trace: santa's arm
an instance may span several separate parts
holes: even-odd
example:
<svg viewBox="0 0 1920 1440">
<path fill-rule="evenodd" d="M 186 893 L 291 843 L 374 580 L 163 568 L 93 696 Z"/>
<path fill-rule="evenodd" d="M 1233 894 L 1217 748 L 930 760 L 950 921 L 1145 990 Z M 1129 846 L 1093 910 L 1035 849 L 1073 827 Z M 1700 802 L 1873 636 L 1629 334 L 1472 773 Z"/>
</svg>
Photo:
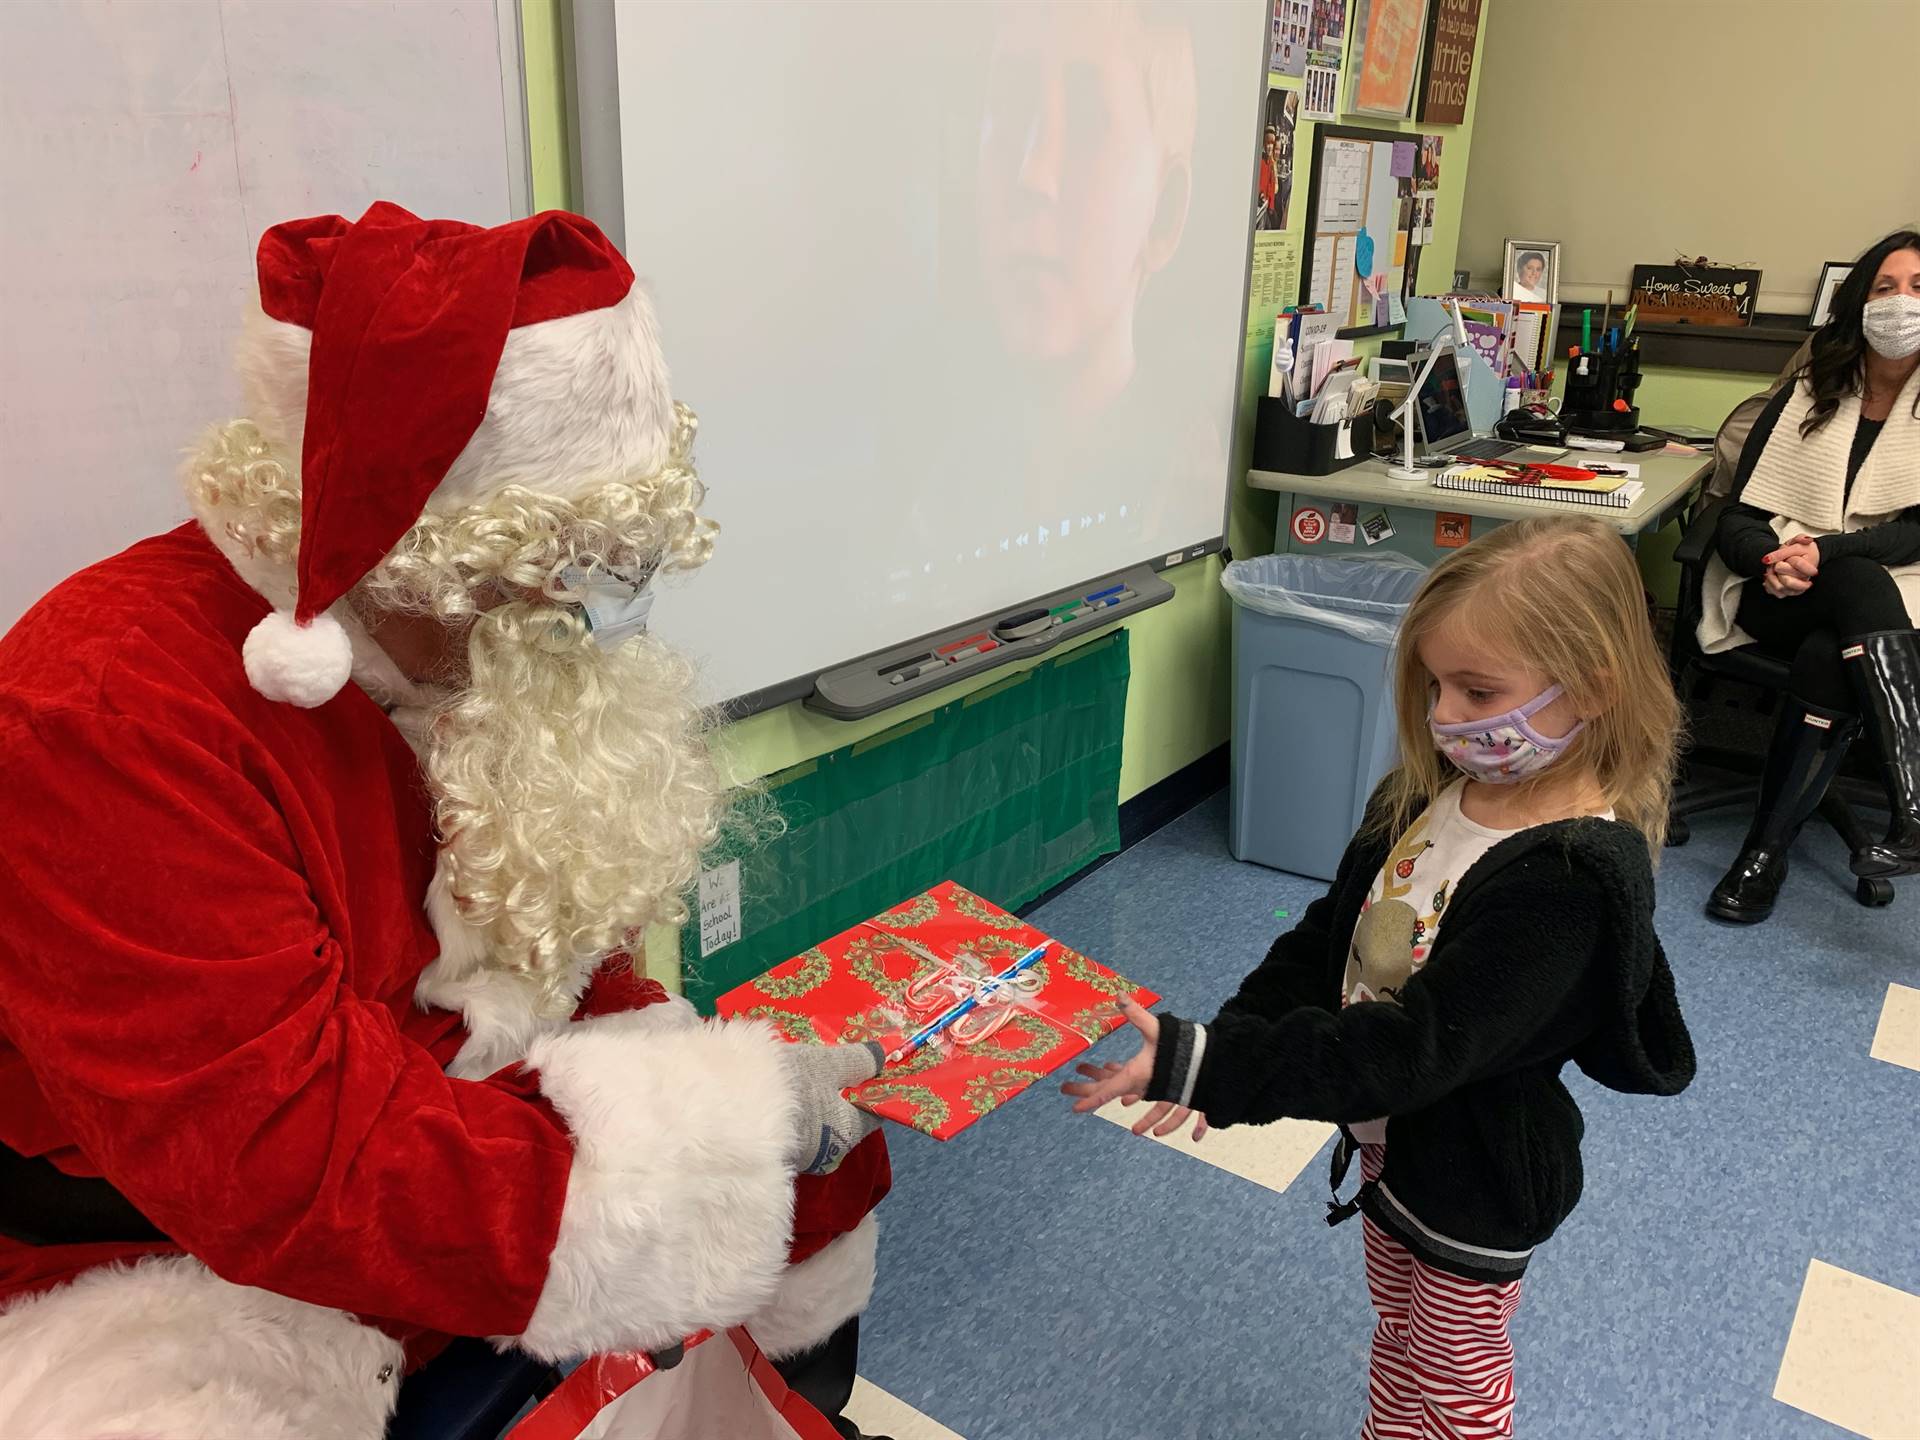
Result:
<svg viewBox="0 0 1920 1440">
<path fill-rule="evenodd" d="M 538 1075 L 455 1081 L 400 1030 L 420 957 L 434 944 L 423 923 L 386 935 L 335 936 L 326 917 L 345 910 L 338 876 L 302 874 L 290 818 L 223 751 L 118 719 L 87 716 L 50 733 L 18 732 L 0 800 L 0 1018 L 51 1106 L 106 1176 L 163 1231 L 227 1278 L 317 1303 L 457 1334 L 526 1335 L 529 1347 L 553 1356 L 609 1345 L 653 1346 L 749 1317 L 775 1294 L 790 1236 L 796 1099 L 777 1037 L 761 1027 L 650 1023 L 646 1016 L 597 1018 L 541 1043 Z"/>
</svg>

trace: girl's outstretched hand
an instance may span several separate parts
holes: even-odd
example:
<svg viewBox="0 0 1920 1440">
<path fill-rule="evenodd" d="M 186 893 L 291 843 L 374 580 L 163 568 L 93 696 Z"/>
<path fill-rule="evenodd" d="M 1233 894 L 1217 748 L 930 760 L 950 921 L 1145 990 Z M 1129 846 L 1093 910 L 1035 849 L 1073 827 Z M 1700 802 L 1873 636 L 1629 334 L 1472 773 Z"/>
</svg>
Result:
<svg viewBox="0 0 1920 1440">
<path fill-rule="evenodd" d="M 1124 1064 L 1080 1065 L 1077 1071 L 1088 1079 L 1081 1082 L 1068 1082 L 1062 1086 L 1063 1093 L 1076 1098 L 1075 1112 L 1094 1111 L 1112 1099 L 1122 1098 L 1128 1105 L 1139 1101 L 1151 1079 L 1159 1031 L 1158 1019 L 1132 1000 L 1122 999 L 1119 1004 L 1126 1019 L 1140 1032 L 1143 1042 L 1136 1054 Z M 1142 1135 L 1159 1123 L 1158 1134 L 1166 1134 L 1182 1125 L 1190 1111 L 1161 1101 L 1132 1129 Z M 1200 1117 L 1195 1132 L 1196 1139 L 1205 1132 L 1205 1119 Z"/>
<path fill-rule="evenodd" d="M 1207 1120 L 1203 1114 L 1167 1101 L 1155 1103 L 1131 1129 L 1137 1135 L 1151 1134 L 1163 1138 L 1183 1128 L 1190 1118 L 1193 1122 L 1192 1139 L 1198 1143 L 1210 1129 Z M 1114 1061 L 1099 1065 L 1083 1063 L 1076 1067 L 1079 1073 L 1096 1081 L 1106 1080 L 1120 1073 L 1123 1067 Z M 1062 1087 L 1066 1093 L 1077 1095 L 1090 1093 L 1095 1086 L 1068 1084 Z M 1142 1102 L 1137 1094 L 1126 1094 L 1121 1097 L 1121 1104 L 1127 1108 Z"/>
</svg>

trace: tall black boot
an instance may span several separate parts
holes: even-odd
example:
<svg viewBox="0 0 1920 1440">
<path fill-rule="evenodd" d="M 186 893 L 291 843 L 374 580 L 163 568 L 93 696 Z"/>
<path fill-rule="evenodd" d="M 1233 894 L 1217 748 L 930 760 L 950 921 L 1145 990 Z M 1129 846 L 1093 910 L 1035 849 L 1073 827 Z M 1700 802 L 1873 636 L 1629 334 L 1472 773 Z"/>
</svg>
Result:
<svg viewBox="0 0 1920 1440">
<path fill-rule="evenodd" d="M 1860 700 L 1863 726 L 1878 749 L 1892 810 L 1892 822 L 1885 840 L 1854 855 L 1851 870 L 1861 878 L 1880 878 L 1920 873 L 1920 632 L 1907 630 L 1872 633 L 1842 644 L 1848 675 Z"/>
<path fill-rule="evenodd" d="M 1705 909 L 1710 916 L 1737 923 L 1752 924 L 1768 919 L 1788 871 L 1788 852 L 1803 823 L 1818 807 L 1842 761 L 1858 725 L 1854 717 L 1814 706 L 1788 696 L 1783 700 L 1766 760 L 1755 817 L 1737 860 L 1713 891 Z"/>
</svg>

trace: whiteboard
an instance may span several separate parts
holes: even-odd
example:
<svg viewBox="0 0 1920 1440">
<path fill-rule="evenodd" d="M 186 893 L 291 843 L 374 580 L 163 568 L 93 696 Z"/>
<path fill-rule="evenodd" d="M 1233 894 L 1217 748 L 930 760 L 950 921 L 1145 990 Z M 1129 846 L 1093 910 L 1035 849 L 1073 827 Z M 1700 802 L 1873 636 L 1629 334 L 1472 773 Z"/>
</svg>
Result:
<svg viewBox="0 0 1920 1440">
<path fill-rule="evenodd" d="M 711 565 L 658 599 L 655 627 L 698 660 L 711 698 L 751 709 L 805 692 L 818 671 L 1139 564 L 1216 549 L 1225 530 L 1250 244 L 1249 206 L 1266 74 L 1267 0 L 1061 0 L 744 4 L 575 2 L 583 209 L 621 242 L 653 294 L 676 394 L 701 416 L 697 456 L 721 537 Z"/>
<path fill-rule="evenodd" d="M 230 354 L 253 283 L 253 253 L 261 230 L 287 218 L 335 212 L 354 217 L 376 198 L 391 199 L 419 213 L 494 225 L 529 210 L 516 0 L 143 0 L 135 5 L 11 0 L 0 7 L 0 302 L 0 474 L 5 504 L 0 630 L 65 575 L 187 517 L 176 474 L 182 453 L 205 426 L 233 418 L 240 402 Z"/>
</svg>

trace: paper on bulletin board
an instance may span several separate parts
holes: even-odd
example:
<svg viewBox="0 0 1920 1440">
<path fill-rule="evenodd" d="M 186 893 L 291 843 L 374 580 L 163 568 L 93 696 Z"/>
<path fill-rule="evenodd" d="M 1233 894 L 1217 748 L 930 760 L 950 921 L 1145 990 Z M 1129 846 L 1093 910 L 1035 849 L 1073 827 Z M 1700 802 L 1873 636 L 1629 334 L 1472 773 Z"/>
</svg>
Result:
<svg viewBox="0 0 1920 1440">
<path fill-rule="evenodd" d="M 1355 237 L 1348 235 L 1329 236 L 1332 242 L 1332 276 L 1328 308 L 1330 312 L 1339 318 L 1339 328 L 1348 328 L 1357 323 L 1353 318 L 1356 288 L 1354 267 Z"/>
<path fill-rule="evenodd" d="M 1322 230 L 1355 230 L 1364 220 L 1369 162 L 1369 142 L 1329 138 L 1324 144 L 1321 155 L 1320 208 L 1316 228 Z"/>
<path fill-rule="evenodd" d="M 1298 236 L 1281 232 L 1261 231 L 1255 233 L 1247 321 L 1249 339 L 1272 334 L 1276 315 L 1282 308 L 1294 303 L 1299 292 L 1299 276 L 1302 245 Z"/>
<path fill-rule="evenodd" d="M 1413 178 L 1416 153 L 1416 146 L 1413 140 L 1395 142 L 1392 147 L 1391 174 L 1396 178 Z"/>
</svg>

